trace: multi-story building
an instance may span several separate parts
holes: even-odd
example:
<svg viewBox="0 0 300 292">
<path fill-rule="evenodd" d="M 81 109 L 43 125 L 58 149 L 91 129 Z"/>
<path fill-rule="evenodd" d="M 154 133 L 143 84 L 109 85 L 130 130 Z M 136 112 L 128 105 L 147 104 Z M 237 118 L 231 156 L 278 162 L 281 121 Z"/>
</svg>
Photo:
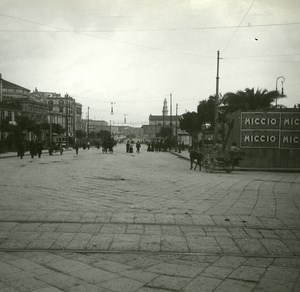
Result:
<svg viewBox="0 0 300 292">
<path fill-rule="evenodd" d="M 6 119 L 11 124 L 16 124 L 18 117 L 25 117 L 33 121 L 37 124 L 41 124 L 46 123 L 47 119 L 47 105 L 44 100 L 39 99 L 34 95 L 31 94 L 29 89 L 23 87 L 3 79 L 0 73 L 0 107 L 1 115 L 0 113 L 1 123 Z M 22 133 L 25 135 L 24 139 L 32 140 L 35 137 L 31 131 L 27 131 L 26 133 Z M 1 138 L 3 138 L 5 134 L 1 133 Z"/>
<path fill-rule="evenodd" d="M 81 129 L 82 104 L 76 102 L 75 99 L 67 94 L 66 93 L 64 97 L 60 94 L 53 92 L 41 92 L 36 89 L 35 92 L 47 100 L 48 106 L 48 122 L 49 122 L 61 125 L 65 131 L 67 136 L 71 137 L 75 137 L 76 131 Z"/>
</svg>

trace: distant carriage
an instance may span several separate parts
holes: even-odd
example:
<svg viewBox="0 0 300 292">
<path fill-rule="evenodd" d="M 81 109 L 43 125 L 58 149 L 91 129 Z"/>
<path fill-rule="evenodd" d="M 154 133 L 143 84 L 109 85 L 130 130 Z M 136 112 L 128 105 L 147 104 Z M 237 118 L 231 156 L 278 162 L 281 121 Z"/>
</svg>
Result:
<svg viewBox="0 0 300 292">
<path fill-rule="evenodd" d="M 194 168 L 195 171 L 198 165 L 201 171 L 201 165 L 204 167 L 205 171 L 210 173 L 217 169 L 221 169 L 229 173 L 234 170 L 234 168 L 238 163 L 238 161 L 242 159 L 244 153 L 238 149 L 227 151 L 222 151 L 214 149 L 213 145 L 209 145 L 206 147 L 201 148 L 201 150 L 197 150 L 191 149 L 190 152 L 190 162 L 191 164 L 190 169 Z M 195 166 L 193 165 L 195 162 Z"/>
</svg>

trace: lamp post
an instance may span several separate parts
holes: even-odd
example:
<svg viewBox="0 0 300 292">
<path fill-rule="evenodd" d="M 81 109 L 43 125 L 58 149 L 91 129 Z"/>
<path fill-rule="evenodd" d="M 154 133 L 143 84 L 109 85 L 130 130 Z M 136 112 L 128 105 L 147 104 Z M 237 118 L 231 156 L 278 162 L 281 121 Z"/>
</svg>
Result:
<svg viewBox="0 0 300 292">
<path fill-rule="evenodd" d="M 279 76 L 278 78 L 277 76 L 276 83 L 276 92 L 278 92 L 277 85 L 279 79 L 283 79 L 281 80 L 282 86 L 282 88 L 281 95 L 284 95 L 283 84 L 284 81 L 285 83 L 285 78 L 283 76 Z M 277 107 L 277 101 L 278 97 L 276 95 L 276 109 Z"/>
</svg>

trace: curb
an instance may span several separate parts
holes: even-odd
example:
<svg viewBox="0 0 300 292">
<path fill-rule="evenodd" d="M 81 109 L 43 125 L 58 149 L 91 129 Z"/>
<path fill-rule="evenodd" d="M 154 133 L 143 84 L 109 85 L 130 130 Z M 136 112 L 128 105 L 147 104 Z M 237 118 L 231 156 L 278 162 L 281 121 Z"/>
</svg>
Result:
<svg viewBox="0 0 300 292">
<path fill-rule="evenodd" d="M 288 169 L 290 168 L 261 168 L 239 167 L 235 167 L 234 170 L 241 171 L 255 171 L 272 172 L 277 172 L 294 173 L 300 173 L 300 168 Z M 174 155 L 175 155 L 180 158 L 187 160 L 189 160 L 189 158 L 182 155 L 178 153 L 171 151 L 169 152 Z"/>
</svg>

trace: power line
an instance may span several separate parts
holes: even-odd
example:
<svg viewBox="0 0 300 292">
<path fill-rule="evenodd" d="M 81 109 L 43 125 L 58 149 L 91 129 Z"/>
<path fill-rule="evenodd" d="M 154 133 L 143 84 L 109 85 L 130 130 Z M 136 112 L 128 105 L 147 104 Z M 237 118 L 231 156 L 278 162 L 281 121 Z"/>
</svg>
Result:
<svg viewBox="0 0 300 292">
<path fill-rule="evenodd" d="M 230 29 L 252 28 L 265 27 L 289 26 L 300 25 L 300 22 L 292 22 L 290 23 L 282 23 L 260 24 L 237 25 L 229 26 L 215 26 L 193 27 L 169 28 L 156 28 L 133 29 L 135 28 L 129 29 L 103 29 L 81 30 L 75 30 L 55 29 L 54 27 L 52 28 L 56 30 L 37 30 L 15 29 L 0 29 L 0 32 L 9 32 L 32 33 L 89 33 L 94 32 L 92 33 L 101 32 L 148 32 L 171 31 L 177 31 L 200 30 L 207 30 Z M 43 24 L 35 22 L 31 22 L 39 25 L 48 26 Z M 16 18 L 21 21 L 25 21 L 24 19 Z M 1 17 L 5 15 L 0 14 Z M 6 16 L 9 17 L 11 16 Z"/>
<path fill-rule="evenodd" d="M 244 15 L 242 19 L 236 29 L 231 37 L 223 49 L 222 52 L 224 52 L 229 45 L 232 40 L 236 34 L 242 23 L 250 11 L 253 6 L 255 2 L 255 0 L 253 0 L 252 4 L 250 6 Z"/>
</svg>

